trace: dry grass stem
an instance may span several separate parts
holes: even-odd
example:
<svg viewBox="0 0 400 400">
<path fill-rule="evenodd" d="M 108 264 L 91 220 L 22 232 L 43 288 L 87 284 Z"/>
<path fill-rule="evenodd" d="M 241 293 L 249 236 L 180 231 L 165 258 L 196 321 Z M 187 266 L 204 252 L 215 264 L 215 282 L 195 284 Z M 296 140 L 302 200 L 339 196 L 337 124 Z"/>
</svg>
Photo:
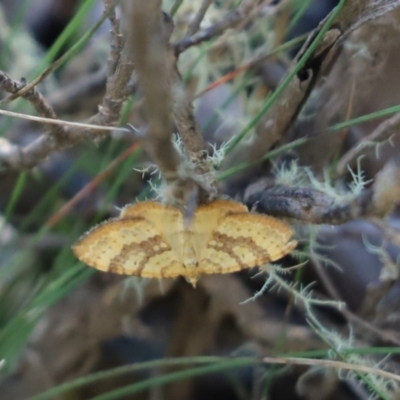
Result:
<svg viewBox="0 0 400 400">
<path fill-rule="evenodd" d="M 400 375 L 399 375 L 379 369 L 362 365 L 358 365 L 339 361 L 301 358 L 281 357 L 264 357 L 263 359 L 264 363 L 277 364 L 300 365 L 317 366 L 328 368 L 335 368 L 339 370 L 354 371 L 359 371 L 357 372 L 372 374 L 380 376 L 384 378 L 400 382 Z"/>
</svg>

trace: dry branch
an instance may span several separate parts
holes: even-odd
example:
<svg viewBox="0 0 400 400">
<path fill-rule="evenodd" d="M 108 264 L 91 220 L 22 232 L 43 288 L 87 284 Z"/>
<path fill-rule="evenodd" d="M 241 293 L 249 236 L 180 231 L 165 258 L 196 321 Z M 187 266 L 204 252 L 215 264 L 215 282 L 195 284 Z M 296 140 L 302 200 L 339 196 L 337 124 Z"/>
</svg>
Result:
<svg viewBox="0 0 400 400">
<path fill-rule="evenodd" d="M 363 24 L 379 17 L 387 13 L 400 6 L 400 0 L 348 0 L 341 11 L 337 23 L 342 31 L 344 36 L 347 36 L 356 29 Z"/>
<path fill-rule="evenodd" d="M 271 186 L 249 195 L 246 201 L 250 208 L 254 208 L 258 211 L 280 217 L 290 218 L 312 224 L 325 224 L 334 225 L 341 224 L 354 219 L 372 217 L 381 217 L 391 212 L 400 197 L 400 167 L 394 163 L 388 163 L 376 178 L 372 188 L 363 190 L 358 196 L 352 199 L 339 201 L 328 194 L 308 187 Z"/>
<path fill-rule="evenodd" d="M 148 138 L 146 146 L 154 159 L 167 182 L 179 180 L 180 155 L 172 143 L 171 139 L 173 131 L 173 125 L 170 116 L 171 94 L 166 78 L 171 75 L 168 59 L 168 43 L 170 32 L 166 32 L 166 26 L 162 20 L 161 2 L 157 0 L 145 1 L 128 1 L 121 3 L 123 10 L 123 24 L 127 48 L 135 64 L 139 82 L 145 101 L 149 124 L 148 133 Z"/>
<path fill-rule="evenodd" d="M 378 151 L 379 145 L 380 145 L 388 141 L 400 131 L 400 114 L 395 114 L 395 115 L 381 123 L 374 131 L 364 138 L 354 147 L 342 156 L 337 165 L 336 170 L 336 174 L 339 176 L 343 175 L 347 170 L 347 166 L 352 167 L 356 164 L 358 158 Z"/>
<path fill-rule="evenodd" d="M 235 165 L 260 159 L 275 145 L 284 141 L 291 127 L 316 84 L 318 80 L 321 69 L 331 50 L 340 36 L 340 32 L 334 29 L 327 32 L 324 38 L 314 53 L 307 61 L 305 66 L 291 81 L 282 94 L 274 103 L 264 115 L 255 128 L 255 131 L 249 142 L 240 145 L 228 156 L 224 162 L 223 167 L 227 169 Z M 250 169 L 240 174 L 237 174 L 227 181 L 225 185 L 239 185 L 243 182 L 247 181 L 249 177 L 254 175 L 254 169 Z M 294 61 L 290 69 L 282 80 L 282 83 L 293 70 L 297 63 L 312 41 L 311 35 Z"/>
<path fill-rule="evenodd" d="M 30 90 L 22 95 L 22 97 L 29 101 L 38 113 L 42 117 L 53 119 L 57 119 L 57 116 L 55 112 L 52 107 L 43 96 L 36 87 L 35 87 Z M 12 79 L 9 75 L 2 71 L 0 71 L 0 89 L 13 94 L 18 92 L 23 89 L 27 82 L 18 82 Z M 65 129 L 61 126 L 51 126 L 47 126 L 49 139 L 52 138 L 53 140 L 63 142 L 65 135 Z"/>
<path fill-rule="evenodd" d="M 255 131 L 250 141 L 237 147 L 226 160 L 223 167 L 229 168 L 235 165 L 260 159 L 274 146 L 287 140 L 288 133 L 293 124 L 317 83 L 322 71 L 326 73 L 332 66 L 337 57 L 333 58 L 336 45 L 357 27 L 370 20 L 378 17 L 400 5 L 400 0 L 392 2 L 385 0 L 350 0 L 343 3 L 343 7 L 339 13 L 330 30 L 326 32 L 321 42 L 302 68 L 292 80 L 281 95 L 268 110 L 255 127 Z M 309 48 L 316 37 L 320 32 L 334 11 L 331 12 L 311 34 L 296 57 L 291 67 L 282 81 L 293 71 L 299 61 Z M 233 186 L 239 186 L 255 174 L 254 169 L 249 169 L 245 172 L 234 176 L 225 183 L 226 187 Z"/>
<path fill-rule="evenodd" d="M 125 29 L 128 46 L 136 67 L 139 85 L 142 89 L 149 120 L 148 136 L 145 145 L 159 168 L 168 185 L 168 196 L 170 202 L 185 205 L 192 203 L 197 204 L 198 199 L 202 202 L 214 198 L 216 194 L 215 183 L 215 178 L 209 175 L 212 169 L 205 161 L 207 155 L 205 143 L 193 112 L 193 108 L 176 65 L 177 61 L 175 54 L 168 42 L 174 26 L 168 16 L 162 14 L 160 1 L 154 1 L 145 2 L 123 2 L 124 15 L 126 19 Z M 182 139 L 189 164 L 180 155 L 171 141 L 174 123 Z"/>
<path fill-rule="evenodd" d="M 11 170 L 21 170 L 33 168 L 53 153 L 72 146 L 87 138 L 97 141 L 100 136 L 97 130 L 77 129 L 63 129 L 62 140 L 57 136 L 42 135 L 29 145 L 25 147 L 18 146 L 7 143 L 2 143 L 0 150 L 0 169 L 4 172 Z M 109 65 L 115 65 L 114 71 L 109 70 L 107 78 L 106 92 L 103 99 L 102 103 L 99 107 L 99 112 L 86 121 L 90 124 L 104 126 L 114 126 L 118 124 L 120 112 L 123 104 L 126 98 L 126 85 L 132 75 L 133 69 L 133 65 L 124 48 L 121 53 L 111 50 Z M 112 19 L 113 28 L 112 35 L 119 35 L 118 29 Z M 18 93 L 24 97 L 32 88 L 27 91 L 23 88 Z M 105 9 L 105 15 L 114 14 L 109 9 Z M 114 40 L 119 43 L 119 37 Z"/>
<path fill-rule="evenodd" d="M 253 194 L 247 199 L 246 203 L 251 207 L 255 207 L 258 212 L 261 212 L 279 217 L 292 218 L 299 221 L 315 224 L 329 224 L 333 225 L 340 224 L 350 220 L 364 216 L 368 214 L 370 204 L 371 192 L 365 191 L 362 196 L 348 203 L 344 203 L 336 204 L 335 200 L 326 194 L 310 188 L 294 188 L 283 186 L 275 186 L 258 193 Z"/>
<path fill-rule="evenodd" d="M 253 0 L 246 0 L 235 10 L 230 12 L 220 21 L 216 23 L 210 27 L 201 31 L 194 35 L 190 36 L 186 36 L 181 40 L 174 45 L 175 51 L 178 54 L 191 47 L 208 40 L 220 34 L 226 30 L 234 27 L 240 23 L 247 18 L 249 13 L 257 6 L 257 1 Z"/>
<path fill-rule="evenodd" d="M 200 27 L 201 23 L 204 18 L 207 11 L 213 2 L 213 0 L 203 0 L 195 16 L 191 22 L 188 28 L 186 33 L 185 38 L 188 38 L 197 33 Z"/>
</svg>

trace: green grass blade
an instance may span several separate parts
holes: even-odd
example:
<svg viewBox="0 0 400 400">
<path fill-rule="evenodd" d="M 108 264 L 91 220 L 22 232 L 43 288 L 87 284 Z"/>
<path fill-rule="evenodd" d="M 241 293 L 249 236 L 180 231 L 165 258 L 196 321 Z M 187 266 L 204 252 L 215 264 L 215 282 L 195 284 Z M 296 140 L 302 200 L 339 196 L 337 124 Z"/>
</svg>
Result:
<svg viewBox="0 0 400 400">
<path fill-rule="evenodd" d="M 155 386 L 163 385 L 203 375 L 232 370 L 241 367 L 254 365 L 256 364 L 255 360 L 243 361 L 238 361 L 233 359 L 233 360 L 226 362 L 222 362 L 217 364 L 204 366 L 171 373 L 141 381 L 137 383 L 113 390 L 105 394 L 93 397 L 91 400 L 114 400 L 126 396 L 130 396 Z"/>
<path fill-rule="evenodd" d="M 173 17 L 179 9 L 183 3 L 184 0 L 175 0 L 175 1 L 171 8 L 169 13 L 171 17 Z"/>
<path fill-rule="evenodd" d="M 97 0 L 86 0 L 81 2 L 81 6 L 74 16 L 71 20 L 66 27 L 58 37 L 46 54 L 42 62 L 35 71 L 33 75 L 37 75 L 42 69 L 46 68 L 73 36 L 77 33 L 77 28 L 83 21 L 92 7 L 96 4 Z"/>
<path fill-rule="evenodd" d="M 32 397 L 28 400 L 44 400 L 51 399 L 64 393 L 96 382 L 120 376 L 126 374 L 138 371 L 150 369 L 177 366 L 185 366 L 193 364 L 201 364 L 220 363 L 228 359 L 224 357 L 204 356 L 200 356 L 196 357 L 185 357 L 169 359 L 161 359 L 143 362 L 119 367 L 104 371 L 94 373 L 85 377 L 79 378 L 50 389 L 38 395 Z M 244 357 L 236 359 L 238 363 L 242 362 L 242 363 L 254 365 L 260 362 L 252 358 Z"/>
<path fill-rule="evenodd" d="M 400 104 L 395 106 L 391 107 L 368 114 L 349 120 L 336 124 L 330 127 L 328 131 L 335 132 L 340 131 L 349 127 L 374 120 L 375 119 L 384 117 L 388 115 L 394 114 L 400 112 Z"/>
<path fill-rule="evenodd" d="M 1 357 L 5 359 L 6 363 L 1 372 L 1 373 L 9 373 L 13 368 L 21 350 L 25 345 L 30 334 L 45 311 L 49 307 L 64 297 L 71 291 L 90 276 L 93 271 L 87 268 L 75 267 L 51 283 L 36 295 L 29 305 L 22 310 L 0 331 L 0 351 Z"/>
<path fill-rule="evenodd" d="M 340 0 L 339 4 L 334 9 L 325 24 L 306 51 L 289 74 L 274 92 L 267 100 L 256 115 L 250 122 L 231 142 L 227 148 L 227 154 L 232 151 L 251 130 L 256 126 L 263 116 L 271 107 L 284 91 L 289 84 L 302 68 L 315 50 L 338 15 L 342 8 L 346 0 Z"/>
<path fill-rule="evenodd" d="M 20 173 L 15 186 L 11 194 L 11 197 L 7 205 L 5 212 L 5 222 L 9 221 L 9 219 L 15 207 L 17 202 L 19 199 L 21 195 L 26 182 L 27 176 L 27 171 L 26 173 L 25 171 Z"/>
<path fill-rule="evenodd" d="M 241 171 L 256 165 L 265 160 L 271 159 L 284 152 L 291 149 L 295 148 L 304 144 L 310 139 L 307 138 L 301 138 L 280 147 L 269 152 L 263 157 L 253 162 L 245 162 L 241 163 L 222 172 L 218 174 L 218 180 L 221 181 Z"/>
<path fill-rule="evenodd" d="M 104 371 L 97 372 L 54 387 L 38 395 L 33 396 L 28 400 L 48 400 L 67 392 L 104 380 L 121 376 L 130 373 L 149 369 L 176 366 L 183 366 L 203 364 L 215 364 L 223 362 L 235 360 L 239 363 L 245 363 L 237 366 L 256 365 L 261 363 L 261 360 L 251 357 L 241 357 L 229 359 L 225 357 L 209 356 L 199 356 L 197 357 L 184 357 L 169 359 L 161 359 L 137 363 L 123 366 Z M 396 354 L 400 353 L 400 347 L 383 347 L 377 348 L 366 347 L 362 348 L 352 348 L 344 349 L 340 352 L 347 355 L 354 354 L 360 355 L 371 354 L 379 355 Z M 326 350 L 318 350 L 303 352 L 280 354 L 278 356 L 286 357 L 309 358 L 322 358 L 327 357 L 331 349 Z"/>
</svg>

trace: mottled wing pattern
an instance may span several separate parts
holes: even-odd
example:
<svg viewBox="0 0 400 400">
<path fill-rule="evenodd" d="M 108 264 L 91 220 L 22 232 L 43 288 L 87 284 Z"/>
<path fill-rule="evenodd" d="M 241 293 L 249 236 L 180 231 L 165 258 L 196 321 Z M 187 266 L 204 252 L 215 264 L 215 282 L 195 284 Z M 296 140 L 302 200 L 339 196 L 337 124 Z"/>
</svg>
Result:
<svg viewBox="0 0 400 400">
<path fill-rule="evenodd" d="M 240 203 L 224 200 L 217 200 L 209 204 L 198 207 L 189 226 L 185 230 L 183 213 L 179 209 L 156 202 L 148 201 L 124 207 L 119 218 L 107 221 L 95 227 L 83 236 L 73 247 L 73 251 L 80 260 L 99 270 L 128 275 L 136 275 L 148 278 L 168 278 L 182 275 L 194 285 L 200 275 L 232 272 L 257 266 L 281 258 L 296 247 L 296 241 L 289 241 L 294 232 L 285 223 L 268 216 L 249 213 L 246 207 Z"/>
<path fill-rule="evenodd" d="M 73 251 L 80 260 L 99 270 L 129 275 L 136 275 L 148 278 L 161 278 L 176 277 L 185 273 L 179 253 L 180 250 L 171 245 L 169 236 L 166 237 L 160 226 L 163 220 L 158 220 L 159 216 L 172 221 L 170 210 L 166 210 L 161 204 L 150 202 L 145 202 L 125 207 L 122 211 L 120 218 L 107 221 L 95 227 L 83 236 L 73 247 Z"/>
<path fill-rule="evenodd" d="M 247 207 L 240 203 L 226 200 L 217 200 L 213 202 L 205 205 L 199 206 L 196 211 L 194 219 L 192 224 L 189 228 L 191 239 L 191 245 L 192 245 L 198 260 L 200 260 L 213 233 L 224 218 L 229 212 L 248 212 Z"/>
<path fill-rule="evenodd" d="M 200 266 L 202 273 L 210 274 L 217 273 L 227 273 L 257 266 L 280 258 L 292 251 L 297 245 L 296 241 L 289 241 L 293 234 L 293 232 L 289 226 L 275 218 L 259 214 L 252 214 L 247 212 L 239 213 L 234 212 L 226 215 L 213 232 L 208 242 L 200 260 Z"/>
<path fill-rule="evenodd" d="M 182 263 L 183 259 L 184 246 L 183 223 L 183 215 L 181 211 L 174 207 L 157 202 L 151 201 L 145 201 L 134 204 L 125 206 L 121 212 L 120 218 L 125 219 L 125 218 L 138 217 L 144 218 L 156 228 L 161 236 L 169 245 L 176 258 Z"/>
</svg>

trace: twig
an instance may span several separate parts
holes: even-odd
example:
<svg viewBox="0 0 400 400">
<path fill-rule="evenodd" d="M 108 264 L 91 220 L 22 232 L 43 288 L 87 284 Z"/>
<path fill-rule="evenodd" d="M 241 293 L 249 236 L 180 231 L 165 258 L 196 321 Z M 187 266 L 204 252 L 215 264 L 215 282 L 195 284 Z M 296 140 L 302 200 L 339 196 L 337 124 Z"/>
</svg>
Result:
<svg viewBox="0 0 400 400">
<path fill-rule="evenodd" d="M 144 1 L 125 1 L 120 5 L 123 6 L 124 26 L 127 48 L 134 62 L 138 76 L 139 85 L 142 89 L 149 121 L 148 138 L 146 146 L 167 182 L 173 182 L 179 180 L 180 155 L 173 145 L 171 140 L 173 129 L 173 125 L 170 116 L 171 94 L 167 79 L 172 73 L 168 70 L 171 65 L 168 61 L 168 48 L 169 32 L 166 32 L 162 19 L 161 2 L 157 0 Z"/>
<path fill-rule="evenodd" d="M 256 207 L 257 211 L 277 216 L 289 218 L 313 224 L 326 224 L 335 225 L 359 218 L 371 217 L 376 216 L 381 217 L 389 213 L 397 202 L 400 194 L 400 167 L 395 164 L 388 164 L 376 177 L 372 188 L 363 190 L 356 196 L 347 201 L 345 197 L 341 200 L 336 199 L 327 194 L 309 187 L 299 187 L 277 186 L 269 187 L 261 191 L 249 195 L 246 201 L 250 208 Z"/>
<path fill-rule="evenodd" d="M 336 176 L 342 176 L 347 170 L 348 166 L 351 167 L 356 163 L 358 158 L 362 155 L 366 155 L 378 150 L 378 146 L 388 141 L 400 131 L 400 114 L 395 114 L 395 115 L 381 123 L 374 131 L 364 138 L 355 146 L 342 156 L 338 162 L 336 169 Z"/>
<path fill-rule="evenodd" d="M 145 145 L 159 168 L 168 185 L 165 192 L 169 202 L 187 206 L 210 200 L 216 196 L 216 180 L 214 175 L 210 174 L 213 166 L 207 165 L 206 159 L 207 155 L 205 143 L 193 112 L 193 108 L 176 65 L 177 60 L 169 44 L 169 38 L 173 29 L 172 22 L 165 14 L 163 20 L 159 0 L 153 0 L 146 3 L 140 2 L 123 3 L 126 20 L 131 22 L 125 28 L 130 51 L 134 60 L 138 76 L 138 81 L 143 93 L 148 116 L 149 124 L 148 136 Z M 173 126 L 174 122 L 182 140 L 189 163 L 185 162 L 171 141 Z M 173 122 L 170 112 L 172 108 Z"/>
<path fill-rule="evenodd" d="M 108 71 L 107 75 L 112 76 L 115 72 L 118 66 L 118 62 L 121 55 L 122 49 L 124 45 L 124 40 L 122 35 L 120 31 L 120 24 L 115 12 L 114 4 L 114 0 L 104 0 L 105 10 L 111 10 L 108 18 L 111 24 L 110 35 L 111 33 L 110 53 L 107 62 Z"/>
<path fill-rule="evenodd" d="M 327 360 L 313 359 L 304 358 L 282 357 L 264 357 L 263 360 L 265 363 L 276 364 L 303 365 L 315 366 L 319 366 L 329 368 L 335 368 L 340 370 L 355 371 L 381 376 L 387 379 L 395 380 L 400 382 L 400 375 L 392 373 L 379 369 L 363 365 L 359 365 L 345 362 L 341 361 Z"/>
<path fill-rule="evenodd" d="M 228 168 L 239 163 L 245 163 L 262 157 L 272 146 L 285 139 L 292 125 L 309 96 L 317 81 L 321 71 L 332 67 L 335 55 L 334 48 L 337 43 L 342 41 L 344 37 L 356 27 L 367 21 L 385 13 L 396 7 L 400 4 L 400 0 L 393 2 L 386 0 L 369 1 L 359 0 L 346 1 L 341 0 L 338 5 L 319 25 L 309 37 L 298 54 L 282 83 L 266 103 L 254 119 L 253 123 L 248 126 L 239 136 L 245 136 L 251 129 L 255 128 L 255 133 L 251 141 L 237 149 L 225 160 L 223 168 Z M 255 171 L 248 170 L 244 173 L 236 175 L 224 183 L 226 188 L 236 188 L 247 181 L 250 176 L 254 176 Z M 336 17 L 331 29 L 327 31 L 316 49 L 310 51 L 314 46 L 313 44 L 329 25 L 328 21 L 332 22 L 335 15 Z M 283 85 L 297 68 L 296 75 L 284 89 Z M 298 70 L 299 63 L 306 58 L 306 63 Z M 309 53 L 309 58 L 305 57 Z"/>
<path fill-rule="evenodd" d="M 232 28 L 238 24 L 247 17 L 253 8 L 257 6 L 257 1 L 251 0 L 244 0 L 240 6 L 235 10 L 228 13 L 222 20 L 208 28 L 194 35 L 189 37 L 185 37 L 174 45 L 175 52 L 178 54 L 190 47 L 211 39 L 221 33 L 227 29 Z"/>
<path fill-rule="evenodd" d="M 375 19 L 387 13 L 400 6 L 400 0 L 351 0 L 346 2 L 345 6 L 344 6 L 338 19 L 338 23 L 343 31 L 343 36 L 346 37 L 352 32 L 363 24 L 373 19 Z"/>
<path fill-rule="evenodd" d="M 372 324 L 366 321 L 362 318 L 350 311 L 346 303 L 338 310 L 348 321 L 358 325 L 362 328 L 362 333 L 364 334 L 366 330 L 373 333 L 383 340 L 391 342 L 396 345 L 400 345 L 400 340 L 393 334 L 385 331 L 376 327 Z M 312 257 L 311 261 L 314 266 L 316 271 L 319 278 L 322 282 L 329 295 L 329 297 L 338 302 L 344 302 L 340 295 L 338 291 L 332 282 L 326 271 L 326 268 L 323 267 L 317 257 Z"/>
<path fill-rule="evenodd" d="M 213 2 L 213 0 L 203 0 L 201 5 L 192 21 L 191 22 L 189 26 L 185 35 L 185 39 L 197 33 L 200 27 L 201 23 L 204 18 L 207 11 Z"/>
<path fill-rule="evenodd" d="M 50 137 L 46 135 L 42 135 L 32 143 L 25 147 L 21 147 L 14 145 L 5 147 L 0 154 L 0 167 L 3 172 L 10 170 L 20 170 L 29 169 L 37 165 L 55 151 L 59 151 L 76 144 L 88 136 L 97 141 L 100 137 L 99 133 L 91 131 L 85 128 L 73 128 L 75 129 L 66 130 L 61 142 L 57 137 Z M 126 85 L 132 75 L 133 69 L 133 65 L 124 47 L 120 55 L 112 51 L 111 56 L 116 59 L 115 64 L 116 65 L 115 72 L 111 73 L 107 76 L 107 80 L 106 91 L 102 103 L 99 107 L 99 111 L 86 122 L 90 125 L 113 126 L 118 124 L 120 112 L 123 104 L 126 98 Z M 34 80 L 28 91 L 26 87 L 16 93 L 16 95 L 23 95 L 34 87 L 38 80 Z M 113 9 L 107 9 L 101 21 L 106 17 L 113 13 Z M 40 76 L 46 76 L 47 72 Z"/>
<path fill-rule="evenodd" d="M 257 57 L 250 61 L 237 67 L 235 70 L 228 73 L 223 76 L 215 81 L 211 83 L 204 89 L 200 91 L 193 96 L 193 99 L 196 99 L 202 96 L 209 91 L 212 90 L 218 86 L 223 84 L 232 80 L 241 73 L 246 72 L 254 68 L 261 66 L 265 61 L 279 53 L 291 48 L 297 45 L 302 42 L 307 38 L 309 34 L 303 34 L 271 50 L 265 54 L 256 56 Z"/>
<path fill-rule="evenodd" d="M 385 220 L 380 219 L 375 217 L 373 217 L 368 220 L 381 230 L 384 239 L 390 242 L 395 245 L 395 246 L 400 247 L 400 231 L 396 228 L 392 226 Z"/>
<path fill-rule="evenodd" d="M 40 92 L 35 87 L 30 90 L 22 95 L 22 97 L 29 101 L 38 113 L 42 116 L 46 118 L 58 118 L 51 106 L 46 100 Z M 0 71 L 0 89 L 1 89 L 10 93 L 16 93 L 21 90 L 26 86 L 26 82 L 19 82 L 11 78 L 9 75 L 2 71 Z"/>
<path fill-rule="evenodd" d="M 216 176 L 213 165 L 207 161 L 208 153 L 204 139 L 198 123 L 195 117 L 192 104 L 190 100 L 183 81 L 177 67 L 177 63 L 172 52 L 171 57 L 173 63 L 172 68 L 173 71 L 171 79 L 172 109 L 175 124 L 184 145 L 185 150 L 190 162 L 194 167 L 195 175 L 192 176 L 203 190 L 200 193 L 200 202 L 207 201 L 215 197 L 217 189 Z"/>
<path fill-rule="evenodd" d="M 115 6 L 111 6 L 113 7 L 106 9 L 103 15 L 99 21 L 73 46 L 70 50 L 65 53 L 41 74 L 39 76 L 16 93 L 15 93 L 0 101 L 0 106 L 6 104 L 30 91 L 41 82 L 54 71 L 58 68 L 71 57 L 79 51 L 88 38 L 92 36 L 113 11 Z"/>
<path fill-rule="evenodd" d="M 57 119 L 57 116 L 51 105 L 50 105 L 36 87 L 33 87 L 32 89 L 22 94 L 22 97 L 29 101 L 38 113 L 43 117 L 50 119 Z M 18 82 L 12 79 L 9 75 L 2 71 L 0 71 L 0 89 L 14 94 L 19 92 L 26 86 L 26 82 Z M 55 127 L 50 124 L 48 135 L 50 136 L 55 140 L 63 142 L 65 135 L 65 129 L 60 125 Z"/>
<path fill-rule="evenodd" d="M 0 115 L 6 115 L 6 116 L 38 122 L 45 124 L 59 126 L 67 126 L 77 128 L 90 129 L 93 135 L 97 131 L 109 131 L 107 132 L 119 131 L 132 134 L 133 130 L 129 128 L 125 128 L 112 126 L 105 126 L 97 125 L 86 123 L 82 123 L 57 119 L 53 119 L 35 116 L 14 112 L 3 110 L 0 109 Z"/>
<path fill-rule="evenodd" d="M 313 32 L 309 37 L 298 54 L 291 67 L 277 89 L 269 98 L 250 124 L 232 141 L 232 148 L 236 145 L 255 127 L 255 132 L 251 140 L 235 149 L 224 162 L 223 167 L 228 168 L 239 163 L 243 163 L 262 158 L 272 146 L 285 139 L 289 130 L 309 96 L 317 81 L 321 70 L 331 51 L 341 35 L 340 30 L 334 29 L 328 30 L 338 12 L 334 10 L 326 21 L 326 25 Z M 236 186 L 248 180 L 249 174 L 254 175 L 254 171 L 248 170 L 229 179 L 224 185 L 229 186 Z M 343 0 L 338 6 L 343 5 Z"/>
</svg>

